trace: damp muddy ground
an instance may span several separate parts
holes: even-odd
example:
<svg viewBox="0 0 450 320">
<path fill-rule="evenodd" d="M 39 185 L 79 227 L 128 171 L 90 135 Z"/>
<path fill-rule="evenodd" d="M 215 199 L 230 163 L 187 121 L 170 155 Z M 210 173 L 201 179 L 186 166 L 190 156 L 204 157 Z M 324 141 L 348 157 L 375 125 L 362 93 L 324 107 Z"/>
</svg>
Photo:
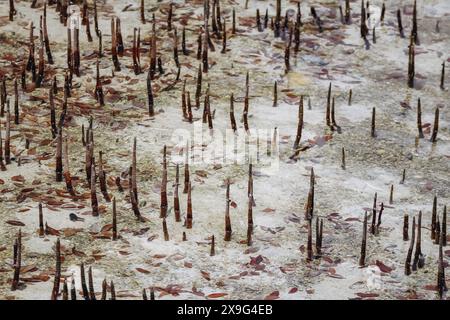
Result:
<svg viewBox="0 0 450 320">
<path fill-rule="evenodd" d="M 146 25 L 139 20 L 139 1 L 103 1 L 97 2 L 99 26 L 103 34 L 104 56 L 99 60 L 106 105 L 100 106 L 94 98 L 97 38 L 91 24 L 94 41 L 88 43 L 84 27 L 80 30 L 81 77 L 74 76 L 64 132 L 69 142 L 69 158 L 77 199 L 68 195 L 64 182 L 55 182 L 55 141 L 51 134 L 48 96 L 53 75 L 62 88 L 66 68 L 67 32 L 53 6 L 47 7 L 47 23 L 54 65 L 46 65 L 44 86 L 35 89 L 27 72 L 27 89 L 19 90 L 20 124 L 11 124 L 12 163 L 0 175 L 0 299 L 50 299 L 55 271 L 55 241 L 61 239 L 62 279 L 75 280 L 77 294 L 81 294 L 79 263 L 92 267 L 95 291 L 100 296 L 103 280 L 114 281 L 117 299 L 141 299 L 143 289 L 154 288 L 156 299 L 437 299 L 438 246 L 430 239 L 431 213 L 435 195 L 440 218 L 450 198 L 450 108 L 450 3 L 444 0 L 418 1 L 418 34 L 421 42 L 416 47 L 416 88 L 407 87 L 408 50 L 413 1 L 388 1 L 384 23 L 371 19 L 368 49 L 360 36 L 360 1 L 351 1 L 351 25 L 341 24 L 338 1 L 301 1 L 302 20 L 300 50 L 290 56 L 290 69 L 287 73 L 284 58 L 286 39 L 276 38 L 270 27 L 258 33 L 254 12 L 275 16 L 275 1 L 243 1 L 220 0 L 221 14 L 227 25 L 227 51 L 221 54 L 222 40 L 211 37 L 217 50 L 209 53 L 209 73 L 203 73 L 203 95 L 210 84 L 210 103 L 215 115 L 213 133 L 204 127 L 204 135 L 224 133 L 229 128 L 229 97 L 232 92 L 238 128 L 243 129 L 242 115 L 246 75 L 249 71 L 249 128 L 278 131 L 278 169 L 267 173 L 261 164 L 254 163 L 254 232 L 251 246 L 247 246 L 247 193 L 248 163 L 193 163 L 190 168 L 192 186 L 193 228 L 189 229 L 174 219 L 173 198 L 176 158 L 170 157 L 180 148 L 173 134 L 177 128 L 193 132 L 194 125 L 202 122 L 203 102 L 198 110 L 194 108 L 194 124 L 183 119 L 181 109 L 181 89 L 186 78 L 186 89 L 194 96 L 199 61 L 196 57 L 198 29 L 203 25 L 203 1 L 173 2 L 173 24 L 179 32 L 184 24 L 189 55 L 180 54 L 180 81 L 172 55 L 173 38 L 166 25 L 169 2 L 145 1 Z M 20 78 L 23 63 L 27 59 L 30 21 L 34 22 L 36 37 L 43 8 L 42 0 L 32 9 L 29 1 L 14 1 L 17 12 L 12 22 L 8 20 L 8 1 L 0 2 L 0 76 L 6 78 L 7 92 L 13 106 L 13 78 Z M 111 241 L 112 206 L 98 193 L 100 217 L 92 217 L 85 171 L 85 151 L 81 139 L 81 125 L 87 126 L 92 115 L 96 155 L 102 150 L 110 195 L 117 199 L 119 240 Z M 316 175 L 314 216 L 324 220 L 322 255 L 311 262 L 306 261 L 307 225 L 304 216 L 312 167 Z M 425 266 L 407 277 L 403 271 L 410 241 L 403 241 L 403 215 L 416 216 L 422 211 L 422 250 L 425 257 Z M 158 53 L 162 58 L 164 73 L 152 81 L 156 116 L 148 116 L 146 80 L 149 63 L 152 12 L 157 19 Z M 373 197 L 377 193 L 377 208 L 385 204 L 379 234 L 368 234 L 366 268 L 358 267 L 365 210 L 371 220 Z M 147 221 L 137 221 L 131 208 L 127 183 L 133 139 L 137 137 L 137 175 L 140 211 Z M 119 59 L 123 70 L 112 75 L 110 18 L 120 16 L 126 53 Z M 168 230 L 170 241 L 164 239 L 160 214 L 160 192 L 162 173 L 162 151 L 165 144 L 168 150 Z M 13 244 L 20 228 L 22 235 L 22 266 L 19 290 L 11 291 Z M 224 241 L 225 179 L 231 180 L 232 241 Z M 141 74 L 135 76 L 130 54 L 134 27 L 141 27 Z M 304 95 L 303 150 L 294 157 L 293 145 L 296 136 L 299 96 Z M 337 123 L 341 131 L 331 131 L 325 121 L 328 86 L 331 82 Z M 43 238 L 38 235 L 38 204 L 43 203 L 44 220 L 51 229 Z M 422 102 L 423 139 L 417 139 L 417 98 Z M 436 107 L 440 110 L 437 142 L 430 143 Z M 288 8 L 294 21 L 298 3 L 282 1 L 282 17 Z M 325 29 L 320 33 L 309 12 L 314 5 Z M 399 37 L 396 12 L 401 9 L 406 38 Z M 370 1 L 370 13 L 378 16 L 382 1 Z M 376 137 L 371 137 L 372 108 L 376 108 Z M 445 89 L 440 89 L 441 65 L 446 62 Z M 232 8 L 236 10 L 236 34 L 231 33 Z M 186 194 L 180 193 L 181 213 L 186 214 Z M 120 175 L 125 191 L 120 193 L 113 179 Z M 273 106 L 273 82 L 278 87 L 278 104 Z M 341 148 L 347 153 L 345 171 L 341 165 Z M 215 236 L 215 256 L 210 256 L 211 235 Z M 444 267 L 449 263 L 450 251 L 444 247 Z M 74 222 L 68 218 L 71 212 L 86 220 Z M 57 96 L 57 111 L 62 107 L 62 89 Z M 3 139 L 5 138 L 5 117 L 0 118 Z M 376 31 L 376 44 L 372 38 L 373 26 Z M 88 1 L 92 23 L 92 1 Z M 184 230 L 188 241 L 181 241 Z M 183 182 L 183 163 L 179 174 Z M 347 103 L 352 89 L 352 104 Z M 392 184 L 393 202 L 389 203 Z"/>
</svg>

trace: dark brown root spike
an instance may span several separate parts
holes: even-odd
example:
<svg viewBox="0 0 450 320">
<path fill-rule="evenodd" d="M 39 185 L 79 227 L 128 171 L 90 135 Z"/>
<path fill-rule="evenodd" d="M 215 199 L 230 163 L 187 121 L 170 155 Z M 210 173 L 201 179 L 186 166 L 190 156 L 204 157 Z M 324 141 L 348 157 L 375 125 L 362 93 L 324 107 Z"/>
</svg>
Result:
<svg viewBox="0 0 450 320">
<path fill-rule="evenodd" d="M 67 136 L 64 140 L 63 153 L 63 163 L 64 161 L 63 169 L 63 174 L 66 185 L 66 188 L 68 192 L 71 196 L 75 196 L 76 195 L 72 184 L 72 178 L 70 173 L 69 164 L 69 157 L 68 144 L 68 140 Z"/>
<path fill-rule="evenodd" d="M 384 203 L 382 202 L 380 206 L 380 208 L 377 221 L 376 228 L 376 233 L 379 234 L 380 232 L 380 228 L 382 220 L 381 217 L 382 219 L 382 214 L 384 210 Z"/>
<path fill-rule="evenodd" d="M 88 276 L 89 292 L 90 300 L 96 300 L 95 292 L 94 287 L 93 280 L 92 267 L 90 266 L 88 270 Z"/>
<path fill-rule="evenodd" d="M 55 168 L 56 176 L 56 181 L 59 182 L 63 181 L 63 171 L 62 152 L 62 128 L 59 128 L 57 135 L 56 156 L 56 164 Z"/>
<path fill-rule="evenodd" d="M 436 222 L 436 226 L 435 231 L 436 235 L 435 237 L 434 244 L 435 244 L 439 245 L 440 241 L 441 232 L 440 227 L 441 227 L 440 222 L 439 216 L 437 216 Z"/>
<path fill-rule="evenodd" d="M 399 8 L 397 11 L 397 20 L 399 33 L 402 38 L 404 38 L 405 37 L 403 29 L 402 20 L 401 11 Z"/>
<path fill-rule="evenodd" d="M 118 55 L 122 57 L 124 53 L 125 49 L 124 47 L 122 34 L 121 31 L 121 22 L 120 18 L 116 17 L 115 37 L 115 38 L 117 46 L 117 51 Z"/>
<path fill-rule="evenodd" d="M 375 235 L 376 233 L 376 222 L 377 204 L 377 193 L 375 193 L 373 205 L 372 212 L 372 221 L 371 228 L 370 230 L 371 234 Z"/>
<path fill-rule="evenodd" d="M 18 85 L 17 78 L 15 78 L 14 81 L 14 97 L 15 95 L 14 104 L 14 121 L 16 125 L 19 125 L 20 121 L 19 101 Z"/>
<path fill-rule="evenodd" d="M 97 200 L 96 187 L 96 175 L 94 161 L 91 165 L 91 173 L 90 186 L 91 202 L 92 216 L 99 216 L 98 199 Z"/>
<path fill-rule="evenodd" d="M 411 36 L 410 42 L 408 56 L 408 81 L 407 83 L 409 88 L 414 88 L 415 78 L 415 48 L 413 40 Z"/>
<path fill-rule="evenodd" d="M 14 255 L 13 264 L 14 272 L 11 286 L 11 290 L 14 291 L 18 289 L 20 284 L 20 275 L 22 256 L 22 239 L 21 230 L 19 229 L 18 237 L 15 241 L 14 246 Z"/>
<path fill-rule="evenodd" d="M 60 240 L 58 237 L 55 246 L 55 253 L 56 263 L 54 281 L 51 297 L 51 300 L 57 300 L 59 293 L 60 288 L 61 272 L 61 257 L 60 244 Z"/>
<path fill-rule="evenodd" d="M 278 105 L 278 94 L 277 81 L 274 82 L 273 93 L 273 107 L 277 107 Z"/>
<path fill-rule="evenodd" d="M 223 22 L 223 28 L 222 32 L 223 32 L 222 44 L 222 48 L 221 53 L 223 54 L 227 52 L 227 36 L 226 25 L 226 21 L 224 17 Z"/>
<path fill-rule="evenodd" d="M 345 0 L 345 19 L 344 17 L 345 24 L 349 25 L 351 21 L 351 15 L 350 0 Z"/>
<path fill-rule="evenodd" d="M 377 136 L 376 131 L 376 109 L 377 108 L 373 107 L 372 112 L 371 129 L 371 137 L 374 138 Z"/>
<path fill-rule="evenodd" d="M 230 201 L 231 201 L 229 197 L 230 191 L 230 183 L 229 179 L 227 179 L 226 184 L 226 201 L 225 220 L 225 232 L 224 241 L 230 241 L 231 239 L 232 231 L 230 213 Z"/>
<path fill-rule="evenodd" d="M 7 170 L 4 162 L 3 153 L 3 143 L 1 133 L 1 129 L 0 132 L 0 171 L 5 171 Z"/>
<path fill-rule="evenodd" d="M 88 289 L 86 283 L 85 272 L 84 263 L 81 263 L 80 266 L 80 274 L 82 290 L 82 293 L 84 300 L 89 300 L 90 298 Z"/>
<path fill-rule="evenodd" d="M 437 141 L 437 137 L 439 128 L 439 107 L 436 107 L 435 113 L 434 124 L 431 138 L 430 139 L 431 142 L 434 143 Z"/>
<path fill-rule="evenodd" d="M 191 92 L 187 91 L 187 117 L 188 117 L 187 119 L 189 123 L 192 123 L 193 121 L 192 104 L 191 103 L 190 93 Z"/>
<path fill-rule="evenodd" d="M 169 8 L 167 20 L 167 30 L 170 31 L 172 30 L 172 25 L 173 9 L 173 3 L 170 3 Z"/>
<path fill-rule="evenodd" d="M 117 46 L 118 48 L 117 41 L 116 23 L 114 19 L 115 18 L 111 18 L 111 31 L 112 39 L 111 54 L 113 62 L 115 69 L 116 72 L 120 72 L 121 70 L 120 63 L 118 59 L 118 55 Z"/>
<path fill-rule="evenodd" d="M 50 46 L 49 38 L 48 38 L 47 19 L 46 14 L 44 13 L 43 18 L 43 23 L 42 27 L 43 31 L 43 38 L 47 59 L 48 64 L 52 65 L 55 63 L 54 62 Z M 44 7 L 44 11 L 45 12 L 46 5 L 47 5 L 45 1 Z"/>
<path fill-rule="evenodd" d="M 442 224 L 441 231 L 443 239 L 443 246 L 446 246 L 447 244 L 447 206 L 444 206 L 442 220 Z"/>
<path fill-rule="evenodd" d="M 406 213 L 404 216 L 403 223 L 403 241 L 408 241 L 409 239 L 409 217 Z"/>
<path fill-rule="evenodd" d="M 316 217 L 316 225 L 315 229 L 316 233 L 316 240 L 315 244 L 316 258 L 320 257 L 322 254 L 322 238 L 321 229 L 323 229 L 323 222 L 321 219 L 319 222 L 319 217 Z"/>
<path fill-rule="evenodd" d="M 304 121 L 303 123 L 304 105 L 304 99 L 303 94 L 300 98 L 298 116 L 298 121 L 296 137 L 293 148 L 296 149 L 299 147 L 302 135 L 303 127 Z"/>
<path fill-rule="evenodd" d="M 417 19 L 417 4 L 416 0 L 414 1 L 413 12 L 413 23 L 411 32 L 415 44 L 417 45 L 421 44 L 419 42 L 418 32 Z"/>
<path fill-rule="evenodd" d="M 98 21 L 97 4 L 97 0 L 95 0 L 93 1 L 94 5 L 94 26 L 97 37 L 101 38 L 101 33 L 99 29 Z"/>
<path fill-rule="evenodd" d="M 164 239 L 165 241 L 169 241 L 170 239 L 169 240 L 169 236 L 166 220 L 164 217 L 163 219 L 162 225 L 163 229 Z"/>
<path fill-rule="evenodd" d="M 74 30 L 74 40 L 73 47 L 74 45 L 73 56 L 73 73 L 78 77 L 80 77 L 80 66 L 81 60 L 79 44 L 79 30 L 80 29 L 76 28 Z"/>
<path fill-rule="evenodd" d="M 329 85 L 327 98 L 326 113 L 326 125 L 329 127 L 331 127 L 331 82 Z"/>
<path fill-rule="evenodd" d="M 140 15 L 141 23 L 144 24 L 146 23 L 145 13 L 145 9 L 144 0 L 141 0 L 140 5 Z"/>
<path fill-rule="evenodd" d="M 86 11 L 86 18 L 85 16 L 86 22 L 86 28 L 85 28 L 88 41 L 89 42 L 93 42 L 93 38 L 91 33 L 90 24 L 89 14 L 87 10 Z"/>
<path fill-rule="evenodd" d="M 154 117 L 155 113 L 154 112 L 154 101 L 152 89 L 151 80 L 152 76 L 151 74 L 151 70 L 150 68 L 147 77 L 147 91 L 148 109 L 149 115 L 150 117 Z"/>
<path fill-rule="evenodd" d="M 380 16 L 380 20 L 383 25 L 384 21 L 384 20 L 386 9 L 385 3 L 383 1 L 382 8 Z"/>
<path fill-rule="evenodd" d="M 100 106 L 104 106 L 104 96 L 101 79 L 100 78 L 99 66 L 99 62 L 97 59 L 96 66 L 96 80 L 95 97 Z"/>
<path fill-rule="evenodd" d="M 178 51 L 178 39 L 177 30 L 178 29 L 174 28 L 173 39 L 173 56 L 175 63 L 175 65 L 178 67 L 176 68 L 180 68 L 180 65 Z"/>
<path fill-rule="evenodd" d="M 361 267 L 365 267 L 366 265 L 366 261 L 365 263 L 366 258 L 367 238 L 367 222 L 368 218 L 367 216 L 367 212 L 365 212 L 364 220 L 363 225 L 363 231 L 361 249 L 360 253 L 359 266 Z"/>
<path fill-rule="evenodd" d="M 346 170 L 346 166 L 345 153 L 345 149 L 346 148 L 342 147 L 341 152 L 341 168 L 344 170 Z"/>
<path fill-rule="evenodd" d="M 17 12 L 14 5 L 14 0 L 9 0 L 9 21 L 14 21 L 14 17 L 17 13 Z"/>
<path fill-rule="evenodd" d="M 99 172 L 98 176 L 99 176 L 100 189 L 106 202 L 110 202 L 112 200 L 111 199 L 108 193 L 107 186 L 106 178 L 106 174 L 103 168 L 103 152 L 101 151 L 99 151 L 99 165 L 98 163 L 99 168 Z"/>
<path fill-rule="evenodd" d="M 176 168 L 176 177 L 174 195 L 174 213 L 176 223 L 181 221 L 180 209 L 179 194 L 179 166 L 177 163 Z"/>
<path fill-rule="evenodd" d="M 415 240 L 415 236 L 416 222 L 415 217 L 413 217 L 412 228 L 410 244 L 408 251 L 407 256 L 405 263 L 405 275 L 407 275 L 407 276 L 411 274 L 411 261 L 414 244 Z"/>
<path fill-rule="evenodd" d="M 443 257 L 443 241 L 441 236 L 441 240 L 439 246 L 438 270 L 437 282 L 437 285 L 438 293 L 441 300 L 443 297 L 444 292 L 448 291 L 447 285 L 446 284 L 445 273 L 445 269 Z"/>
<path fill-rule="evenodd" d="M 118 239 L 117 230 L 117 216 L 116 201 L 115 197 L 113 197 L 112 202 L 112 240 L 115 241 Z"/>
<path fill-rule="evenodd" d="M 102 291 L 101 300 L 106 300 L 107 296 L 107 282 L 105 278 L 102 283 Z"/>
<path fill-rule="evenodd" d="M 115 287 L 113 281 L 111 281 L 110 284 L 110 290 L 111 296 L 110 300 L 116 300 L 116 296 Z"/>
<path fill-rule="evenodd" d="M 418 217 L 417 233 L 416 246 L 415 250 L 413 263 L 412 268 L 413 271 L 416 271 L 418 267 L 419 269 L 424 267 L 424 257 L 421 250 L 421 234 L 422 222 L 421 224 L 422 218 L 422 213 L 420 210 Z"/>
<path fill-rule="evenodd" d="M 39 215 L 39 237 L 44 237 L 45 233 L 44 234 L 44 229 L 43 214 L 42 203 L 39 203 L 38 207 Z"/>
<path fill-rule="evenodd" d="M 440 87 L 441 90 L 445 90 L 445 83 L 444 85 L 445 79 L 445 60 L 442 64 L 441 74 Z"/>
<path fill-rule="evenodd" d="M 163 153 L 163 165 L 162 178 L 160 194 L 160 218 L 165 218 L 167 215 L 168 204 L 167 195 L 167 172 L 166 151 L 166 147 L 164 144 Z"/>
<path fill-rule="evenodd" d="M 437 196 L 434 196 L 432 209 L 431 226 L 431 239 L 434 240 L 435 240 L 436 236 L 436 229 L 437 211 Z"/>
<path fill-rule="evenodd" d="M 393 197 L 394 189 L 394 185 L 391 185 L 390 189 L 389 204 L 393 204 Z"/>
<path fill-rule="evenodd" d="M 307 256 L 306 261 L 309 262 L 313 260 L 312 240 L 312 219 L 308 219 L 307 222 L 308 235 L 307 236 Z"/>
<path fill-rule="evenodd" d="M 147 294 L 145 288 L 142 290 L 142 296 L 143 300 L 148 300 Z M 143 0 L 142 1 L 143 3 Z"/>
<path fill-rule="evenodd" d="M 191 229 L 192 227 L 192 223 L 193 219 L 192 214 L 192 203 L 191 188 L 191 184 L 189 181 L 188 188 L 187 207 L 186 226 L 187 229 Z"/>
<path fill-rule="evenodd" d="M 237 128 L 236 122 L 234 114 L 234 97 L 233 93 L 231 93 L 230 98 L 230 111 L 229 111 L 231 127 L 234 132 L 236 132 Z"/>
<path fill-rule="evenodd" d="M 133 176 L 133 172 L 135 172 L 135 171 L 131 165 L 129 168 L 129 175 L 130 195 L 130 201 L 132 205 L 132 209 L 135 216 L 138 220 L 141 220 L 141 215 L 140 213 L 138 200 L 137 195 L 133 189 L 133 187 L 132 187 L 134 179 L 132 178 Z"/>
<path fill-rule="evenodd" d="M 6 116 L 5 140 L 4 157 L 6 165 L 10 164 L 11 162 L 10 140 L 11 138 L 11 124 L 9 106 L 7 109 Z M 9 103 L 9 100 L 6 102 Z"/>
<path fill-rule="evenodd" d="M 362 39 L 367 40 L 367 36 L 369 31 L 366 23 L 366 19 L 367 17 L 366 12 L 366 8 L 364 4 L 364 0 L 362 0 L 361 3 L 361 15 L 360 30 L 360 34 Z"/>
<path fill-rule="evenodd" d="M 418 137 L 420 138 L 424 138 L 423 128 L 422 125 L 422 121 L 421 100 L 422 99 L 418 98 L 417 113 L 417 121 Z"/>
<path fill-rule="evenodd" d="M 64 279 L 63 284 L 63 288 L 62 299 L 66 301 L 67 300 L 69 300 L 69 295 L 67 281 L 68 280 Z"/>
<path fill-rule="evenodd" d="M 213 234 L 211 237 L 210 255 L 211 256 L 215 256 L 215 238 Z"/>
<path fill-rule="evenodd" d="M 77 300 L 76 297 L 76 290 L 74 277 L 72 277 L 71 287 L 70 294 L 71 297 L 69 298 L 72 300 Z"/>
<path fill-rule="evenodd" d="M 232 13 L 232 33 L 233 35 L 236 34 L 236 18 L 235 9 L 233 6 Z"/>
<path fill-rule="evenodd" d="M 184 187 L 183 192 L 184 194 L 188 193 L 189 185 L 190 181 L 189 164 L 189 154 L 188 143 L 186 146 L 186 155 L 184 169 Z"/>
</svg>

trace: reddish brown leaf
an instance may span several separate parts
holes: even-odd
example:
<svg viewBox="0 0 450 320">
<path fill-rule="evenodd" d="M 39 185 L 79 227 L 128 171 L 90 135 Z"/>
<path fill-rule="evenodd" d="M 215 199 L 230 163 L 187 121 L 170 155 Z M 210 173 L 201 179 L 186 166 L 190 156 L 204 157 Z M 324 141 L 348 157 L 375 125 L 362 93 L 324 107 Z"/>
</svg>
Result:
<svg viewBox="0 0 450 320">
<path fill-rule="evenodd" d="M 275 291 L 273 292 L 264 298 L 264 300 L 274 300 L 279 298 L 279 291 Z"/>
<path fill-rule="evenodd" d="M 386 273 L 390 273 L 393 269 L 387 266 L 382 262 L 378 260 L 376 260 L 376 264 L 381 271 Z"/>
<path fill-rule="evenodd" d="M 103 226 L 101 230 L 102 233 L 108 231 L 112 229 L 113 225 L 112 224 L 108 224 L 104 226 Z"/>
<path fill-rule="evenodd" d="M 209 281 L 211 280 L 210 275 L 209 273 L 205 271 L 201 271 L 201 273 L 203 277 L 204 278 Z"/>
<path fill-rule="evenodd" d="M 142 268 L 136 268 L 137 271 L 144 274 L 148 274 L 151 272 L 147 270 Z"/>
<path fill-rule="evenodd" d="M 227 293 L 213 293 L 211 294 L 210 294 L 206 297 L 211 298 L 219 298 L 227 295 Z"/>
<path fill-rule="evenodd" d="M 14 226 L 25 226 L 25 224 L 20 221 L 16 220 L 10 220 L 6 221 L 6 223 Z"/>
<path fill-rule="evenodd" d="M 11 177 L 11 180 L 18 182 L 23 182 L 21 183 L 25 182 L 25 178 L 23 176 L 19 175 Z"/>
</svg>

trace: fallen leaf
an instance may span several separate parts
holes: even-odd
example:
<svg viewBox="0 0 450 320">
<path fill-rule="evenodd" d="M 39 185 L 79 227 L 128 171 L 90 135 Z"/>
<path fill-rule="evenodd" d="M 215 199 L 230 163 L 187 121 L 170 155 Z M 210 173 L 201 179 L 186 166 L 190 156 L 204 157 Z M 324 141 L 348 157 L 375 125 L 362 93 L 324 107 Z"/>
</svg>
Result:
<svg viewBox="0 0 450 320">
<path fill-rule="evenodd" d="M 14 226 L 25 226 L 25 224 L 20 221 L 16 220 L 10 220 L 6 221 L 6 223 Z"/>
<path fill-rule="evenodd" d="M 144 274 L 148 274 L 151 272 L 147 270 L 142 268 L 136 268 L 137 271 Z"/>
<path fill-rule="evenodd" d="M 275 291 L 273 292 L 264 298 L 264 300 L 274 300 L 279 298 L 279 291 Z"/>
<path fill-rule="evenodd" d="M 376 264 L 381 271 L 385 273 L 390 273 L 393 269 L 387 266 L 382 262 L 378 260 L 376 260 Z"/>
<path fill-rule="evenodd" d="M 213 293 L 206 296 L 209 298 L 219 298 L 227 295 L 227 293 Z"/>
<path fill-rule="evenodd" d="M 202 276 L 207 280 L 209 281 L 211 280 L 210 275 L 209 273 L 205 271 L 201 271 Z"/>
<path fill-rule="evenodd" d="M 356 295 L 362 298 L 372 298 L 377 297 L 380 295 L 376 293 L 364 293 L 358 292 L 360 293 L 356 293 Z"/>
</svg>

